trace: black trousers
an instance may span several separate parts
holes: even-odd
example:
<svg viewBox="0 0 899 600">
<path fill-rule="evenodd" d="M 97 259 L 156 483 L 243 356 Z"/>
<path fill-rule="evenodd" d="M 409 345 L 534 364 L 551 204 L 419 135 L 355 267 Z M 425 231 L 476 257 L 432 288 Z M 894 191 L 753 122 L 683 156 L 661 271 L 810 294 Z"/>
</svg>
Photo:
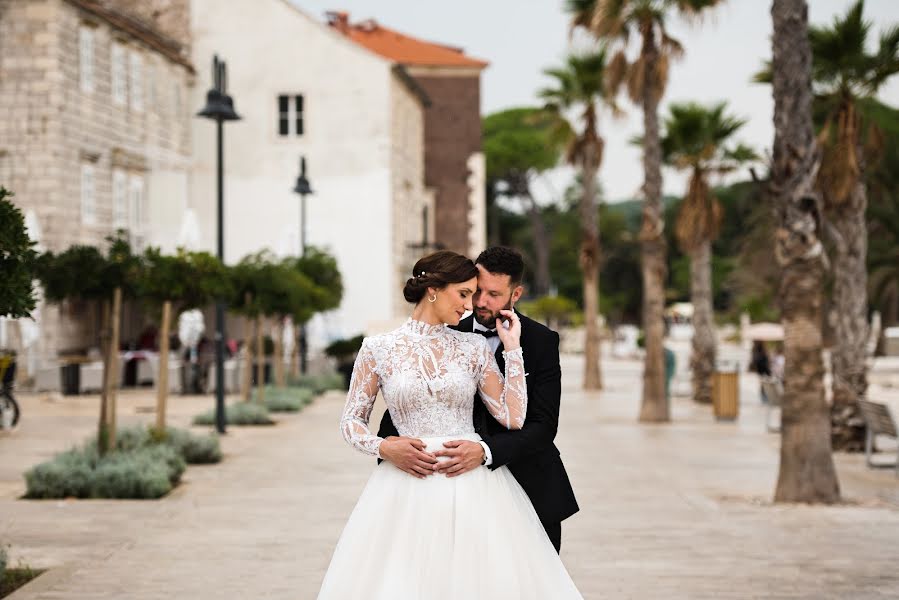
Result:
<svg viewBox="0 0 899 600">
<path fill-rule="evenodd" d="M 549 538 L 557 552 L 560 552 L 561 544 L 561 522 L 555 521 L 548 521 L 540 520 Z"/>
</svg>

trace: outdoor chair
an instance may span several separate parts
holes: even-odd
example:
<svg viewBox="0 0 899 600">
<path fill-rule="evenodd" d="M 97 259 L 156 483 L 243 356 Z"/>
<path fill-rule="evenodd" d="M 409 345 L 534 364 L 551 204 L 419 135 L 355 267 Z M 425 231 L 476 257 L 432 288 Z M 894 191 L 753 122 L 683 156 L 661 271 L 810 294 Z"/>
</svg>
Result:
<svg viewBox="0 0 899 600">
<path fill-rule="evenodd" d="M 897 459 L 893 462 L 874 462 L 871 457 L 876 450 L 876 439 L 878 435 L 889 437 L 899 442 L 896 424 L 890 413 L 889 409 L 886 405 L 875 402 L 859 399 L 859 404 L 866 426 L 866 434 L 865 453 L 867 465 L 872 468 L 896 468 L 896 477 L 899 477 L 899 449 L 897 449 Z"/>
<path fill-rule="evenodd" d="M 767 400 L 765 419 L 766 428 L 768 432 L 775 433 L 780 431 L 780 411 L 782 407 L 783 385 L 779 379 L 768 376 L 762 376 L 760 379 L 761 387 Z M 772 424 L 772 414 L 777 408 L 776 423 Z"/>
</svg>

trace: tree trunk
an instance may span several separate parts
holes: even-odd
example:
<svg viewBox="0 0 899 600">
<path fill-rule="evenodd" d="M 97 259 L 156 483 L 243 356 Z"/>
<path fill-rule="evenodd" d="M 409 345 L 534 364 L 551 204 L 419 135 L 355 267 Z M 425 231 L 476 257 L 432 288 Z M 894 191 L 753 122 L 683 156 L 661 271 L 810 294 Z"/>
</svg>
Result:
<svg viewBox="0 0 899 600">
<path fill-rule="evenodd" d="M 257 403 L 264 405 L 265 403 L 264 395 L 265 383 L 264 371 L 265 365 L 265 353 L 263 343 L 262 316 L 257 316 L 255 321 L 256 343 L 256 371 Z"/>
<path fill-rule="evenodd" d="M 548 234 L 541 210 L 528 191 L 527 198 L 527 211 L 530 219 L 533 232 L 533 239 L 535 254 L 535 295 L 540 296 L 548 294 L 551 288 L 551 280 L 549 262 L 550 251 Z"/>
<path fill-rule="evenodd" d="M 157 384 L 156 428 L 160 435 L 166 431 L 166 412 L 168 392 L 169 360 L 169 342 L 172 305 L 170 301 L 163 302 L 159 344 L 159 360 Z"/>
<path fill-rule="evenodd" d="M 691 300 L 693 307 L 693 329 L 691 366 L 694 401 L 701 403 L 712 403 L 712 375 L 715 367 L 716 353 L 716 339 L 712 298 L 711 243 L 707 240 L 697 246 L 691 253 Z"/>
<path fill-rule="evenodd" d="M 274 371 L 275 383 L 278 387 L 282 388 L 286 386 L 286 381 L 283 357 L 283 344 L 284 318 L 282 317 L 277 320 L 275 330 L 273 367 Z"/>
<path fill-rule="evenodd" d="M 599 252 L 598 215 L 596 197 L 596 177 L 598 169 L 597 159 L 589 150 L 583 165 L 583 194 L 580 204 L 581 236 L 580 266 L 583 274 L 583 287 L 585 338 L 584 356 L 585 360 L 583 390 L 602 390 L 602 381 L 600 363 L 600 334 L 598 321 L 599 309 Z"/>
<path fill-rule="evenodd" d="M 774 26 L 772 63 L 775 131 L 770 189 L 778 224 L 775 252 L 782 269 L 779 294 L 785 338 L 785 372 L 779 473 L 775 496 L 777 502 L 833 503 L 840 499 L 839 486 L 831 454 L 830 413 L 824 397 L 822 349 L 822 286 L 826 259 L 821 242 L 821 204 L 814 185 L 820 160 L 814 137 L 811 113 L 811 54 L 808 36 L 808 12 L 805 0 L 773 0 L 771 12 Z"/>
<path fill-rule="evenodd" d="M 103 364 L 104 384 L 101 389 L 100 402 L 100 411 L 98 427 L 98 451 L 101 456 L 108 452 L 109 446 L 108 403 L 108 397 L 105 383 L 110 366 L 110 340 L 111 336 L 110 327 L 110 321 L 111 307 L 109 299 L 102 302 L 100 326 L 100 337 L 101 349 L 103 357 Z"/>
<path fill-rule="evenodd" d="M 249 317 L 245 322 L 244 347 L 244 361 L 242 367 L 241 390 L 241 398 L 243 402 L 249 402 L 252 384 L 252 367 L 254 354 L 252 347 L 252 331 Z"/>
<path fill-rule="evenodd" d="M 641 422 L 670 422 L 669 402 L 665 392 L 664 332 L 665 281 L 667 273 L 662 200 L 661 147 L 658 118 L 658 107 L 659 101 L 658 86 L 653 80 L 656 75 L 659 55 L 653 28 L 649 26 L 642 31 L 643 41 L 642 53 L 645 60 L 642 104 L 644 121 L 643 161 L 645 176 L 643 187 L 644 198 L 640 236 L 641 246 L 641 268 L 643 284 L 643 326 L 645 355 L 641 409 L 639 418 Z"/>
<path fill-rule="evenodd" d="M 119 286 L 114 289 L 111 316 L 111 335 L 108 350 L 107 368 L 104 374 L 104 384 L 107 407 L 107 423 L 108 427 L 107 444 L 108 451 L 116 448 L 117 403 L 116 398 L 119 377 L 118 370 L 119 361 L 118 354 L 122 305 L 122 291 Z"/>
<path fill-rule="evenodd" d="M 865 396 L 867 388 L 866 346 L 869 334 L 867 315 L 868 302 L 867 291 L 867 226 L 865 216 L 868 196 L 862 180 L 856 182 L 846 202 L 828 215 L 835 231 L 836 251 L 834 262 L 833 306 L 836 314 L 835 339 L 839 341 L 832 350 L 832 384 L 833 400 L 831 411 L 833 449 L 857 452 L 864 450 L 865 436 L 865 424 L 856 401 Z"/>
</svg>

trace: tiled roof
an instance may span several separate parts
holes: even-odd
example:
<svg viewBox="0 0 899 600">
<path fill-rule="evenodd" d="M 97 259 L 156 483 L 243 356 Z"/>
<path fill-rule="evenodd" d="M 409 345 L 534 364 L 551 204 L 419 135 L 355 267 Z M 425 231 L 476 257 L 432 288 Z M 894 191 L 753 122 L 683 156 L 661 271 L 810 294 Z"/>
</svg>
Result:
<svg viewBox="0 0 899 600">
<path fill-rule="evenodd" d="M 383 26 L 372 19 L 350 25 L 348 12 L 329 12 L 328 17 L 329 25 L 360 45 L 375 53 L 405 66 L 424 66 L 470 68 L 484 69 L 490 63 L 467 56 L 462 49 L 418 39 Z"/>
</svg>

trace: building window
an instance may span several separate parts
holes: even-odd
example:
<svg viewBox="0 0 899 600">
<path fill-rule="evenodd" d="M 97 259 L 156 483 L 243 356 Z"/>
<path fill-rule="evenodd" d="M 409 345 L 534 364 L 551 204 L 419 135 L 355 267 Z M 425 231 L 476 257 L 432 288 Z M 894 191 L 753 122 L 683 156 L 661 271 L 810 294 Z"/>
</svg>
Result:
<svg viewBox="0 0 899 600">
<path fill-rule="evenodd" d="M 82 92 L 89 93 L 94 92 L 94 34 L 93 29 L 87 26 L 81 26 L 79 30 L 79 72 L 80 88 Z"/>
<path fill-rule="evenodd" d="M 113 41 L 111 49 L 111 69 L 112 91 L 112 99 L 115 104 L 120 105 L 125 105 L 127 96 L 126 85 L 126 79 L 127 73 L 125 51 L 122 45 Z"/>
<path fill-rule="evenodd" d="M 288 136 L 292 135 L 301 136 L 304 132 L 304 96 L 300 95 L 279 95 L 277 99 L 278 113 L 278 132 L 280 136 Z"/>
<path fill-rule="evenodd" d="M 141 55 L 137 51 L 132 51 L 129 56 L 130 68 L 130 104 L 132 109 L 136 111 L 143 111 L 143 63 Z"/>
<path fill-rule="evenodd" d="M 87 225 L 96 225 L 96 201 L 95 178 L 95 170 L 93 165 L 87 164 L 83 164 L 81 170 L 81 216 L 82 224 Z"/>
<path fill-rule="evenodd" d="M 113 226 L 116 230 L 129 228 L 127 177 L 124 171 L 117 169 L 113 171 L 112 193 L 113 205 Z"/>
</svg>

